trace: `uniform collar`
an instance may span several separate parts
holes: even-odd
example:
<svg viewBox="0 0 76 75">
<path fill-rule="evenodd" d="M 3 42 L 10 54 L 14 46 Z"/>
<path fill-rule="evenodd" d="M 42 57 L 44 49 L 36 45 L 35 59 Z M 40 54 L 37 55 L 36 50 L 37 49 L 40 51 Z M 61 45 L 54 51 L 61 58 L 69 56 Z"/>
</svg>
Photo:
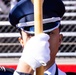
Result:
<svg viewBox="0 0 76 75">
<path fill-rule="evenodd" d="M 49 68 L 49 69 L 44 72 L 45 74 L 52 75 L 58 75 L 58 69 L 55 63 Z"/>
</svg>

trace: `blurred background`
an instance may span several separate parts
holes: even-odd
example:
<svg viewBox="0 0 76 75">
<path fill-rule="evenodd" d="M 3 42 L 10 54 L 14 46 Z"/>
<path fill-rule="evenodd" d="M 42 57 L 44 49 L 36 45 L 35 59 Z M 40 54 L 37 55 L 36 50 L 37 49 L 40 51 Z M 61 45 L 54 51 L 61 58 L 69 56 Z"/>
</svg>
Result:
<svg viewBox="0 0 76 75">
<path fill-rule="evenodd" d="M 12 8 L 17 2 L 16 0 L 0 0 L 0 63 L 8 62 L 15 63 L 13 62 L 17 63 L 18 62 L 18 58 L 21 56 L 22 48 L 19 42 L 18 41 L 18 37 L 20 37 L 19 31 L 14 27 L 12 27 L 8 21 L 8 16 L 9 12 Z M 65 63 L 69 63 L 76 64 L 76 0 L 61 0 L 64 2 L 66 10 L 66 12 L 63 17 L 61 23 L 61 32 L 63 35 L 63 40 L 61 45 L 59 49 L 59 51 L 57 55 L 56 60 L 57 63 L 62 63 L 60 64 Z"/>
</svg>

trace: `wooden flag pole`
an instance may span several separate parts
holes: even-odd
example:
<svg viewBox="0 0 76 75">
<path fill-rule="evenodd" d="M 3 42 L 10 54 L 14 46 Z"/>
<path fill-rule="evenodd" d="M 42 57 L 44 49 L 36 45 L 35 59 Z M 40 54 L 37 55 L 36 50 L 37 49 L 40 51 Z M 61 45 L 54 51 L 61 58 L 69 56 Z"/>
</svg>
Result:
<svg viewBox="0 0 76 75">
<path fill-rule="evenodd" d="M 42 2 L 41 1 L 43 0 L 34 0 L 34 19 L 35 31 L 35 35 L 36 35 L 43 32 L 43 27 L 42 18 L 43 20 L 42 11 Z"/>
<path fill-rule="evenodd" d="M 39 34 L 43 32 L 43 25 L 42 21 L 43 17 L 42 10 L 43 12 L 42 8 L 43 10 L 42 6 L 43 4 L 43 0 L 35 0 L 33 1 L 34 3 L 34 23 L 35 27 L 34 25 L 35 29 L 35 35 Z M 44 75 L 44 67 L 42 66 L 36 69 L 36 75 Z"/>
</svg>

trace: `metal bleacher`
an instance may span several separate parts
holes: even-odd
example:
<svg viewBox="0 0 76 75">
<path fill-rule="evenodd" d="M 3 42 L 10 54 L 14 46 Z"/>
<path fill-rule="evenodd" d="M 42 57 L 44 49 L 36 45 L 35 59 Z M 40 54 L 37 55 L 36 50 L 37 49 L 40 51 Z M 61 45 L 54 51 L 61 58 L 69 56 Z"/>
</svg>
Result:
<svg viewBox="0 0 76 75">
<path fill-rule="evenodd" d="M 62 24 L 61 28 L 61 32 L 63 35 L 63 40 L 59 49 L 59 51 L 57 55 L 58 56 L 69 56 L 73 57 L 74 56 L 75 58 L 76 54 L 76 0 L 63 0 L 64 4 L 65 4 L 66 12 L 63 17 L 61 23 Z M 8 13 L 5 13 L 1 11 L 0 16 L 0 57 L 9 57 L 16 56 L 14 57 L 21 56 L 22 48 L 19 42 L 18 41 L 18 37 L 20 37 L 19 31 L 14 27 L 12 27 L 8 21 L 8 16 L 9 10 Z M 8 2 L 8 3 L 4 5 L 8 5 L 10 3 Z M 5 7 L 9 8 L 7 6 Z M 7 10 L 8 9 L 4 10 L 7 11 Z M 10 4 L 9 6 L 10 9 Z"/>
</svg>

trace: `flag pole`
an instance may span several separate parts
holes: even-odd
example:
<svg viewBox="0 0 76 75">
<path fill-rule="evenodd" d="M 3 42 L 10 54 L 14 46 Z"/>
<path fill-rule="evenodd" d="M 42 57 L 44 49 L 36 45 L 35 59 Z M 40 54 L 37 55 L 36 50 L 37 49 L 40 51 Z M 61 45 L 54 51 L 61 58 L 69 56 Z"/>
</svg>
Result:
<svg viewBox="0 0 76 75">
<path fill-rule="evenodd" d="M 33 0 L 34 4 L 34 23 L 35 27 L 34 25 L 35 29 L 35 35 L 37 35 L 43 32 L 43 22 L 42 24 L 43 16 L 43 12 L 42 14 L 43 10 L 42 6 L 43 4 L 43 0 Z M 36 69 L 36 75 L 44 75 L 44 67 L 42 66 Z"/>
</svg>

